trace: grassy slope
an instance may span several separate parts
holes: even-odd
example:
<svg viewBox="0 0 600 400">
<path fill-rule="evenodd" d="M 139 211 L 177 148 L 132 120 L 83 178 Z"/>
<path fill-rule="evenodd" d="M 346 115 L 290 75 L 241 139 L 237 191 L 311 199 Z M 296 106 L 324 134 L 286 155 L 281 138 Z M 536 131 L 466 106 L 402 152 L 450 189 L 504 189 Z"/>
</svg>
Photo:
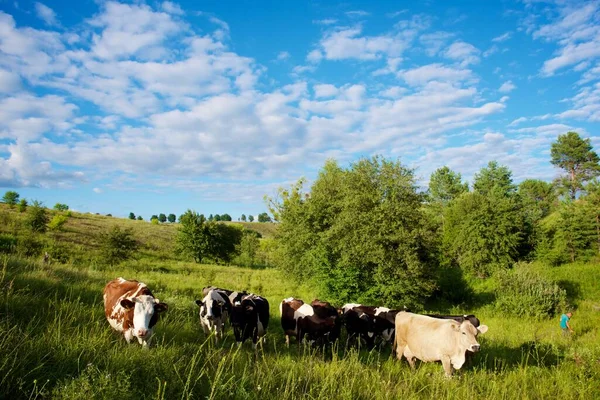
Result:
<svg viewBox="0 0 600 400">
<path fill-rule="evenodd" d="M 389 360 L 389 350 L 370 352 L 338 349 L 334 354 L 282 346 L 283 339 L 278 316 L 278 302 L 291 295 L 311 300 L 315 293 L 310 287 L 294 284 L 276 270 L 201 265 L 170 259 L 159 260 L 172 228 L 125 220 L 118 220 L 135 228 L 147 251 L 139 260 L 108 269 L 92 265 L 44 265 L 38 261 L 0 255 L 0 398 L 104 398 L 109 399 L 172 398 L 351 399 L 416 398 L 540 398 L 559 397 L 588 399 L 600 396 L 600 341 L 597 332 L 600 314 L 594 307 L 600 299 L 600 269 L 598 265 L 572 265 L 551 269 L 538 265 L 531 266 L 559 280 L 569 280 L 577 308 L 572 323 L 577 333 L 571 341 L 561 336 L 557 320 L 531 321 L 498 315 L 490 305 L 460 312 L 475 312 L 491 329 L 482 339 L 483 350 L 457 380 L 445 381 L 440 364 L 423 364 L 413 373 L 406 363 Z M 193 302 L 203 286 L 209 284 L 257 292 L 267 297 L 271 304 L 271 319 L 267 344 L 255 357 L 248 344 L 240 349 L 235 348 L 230 334 L 224 343 L 215 345 L 204 337 L 199 327 L 196 307 Z M 146 352 L 136 345 L 126 345 L 122 339 L 111 331 L 103 315 L 101 293 L 105 282 L 117 276 L 144 281 L 170 308 L 156 329 L 156 347 Z M 93 246 L 94 233 L 116 222 L 111 218 L 86 215 L 68 222 L 69 231 L 56 240 L 81 241 L 82 251 Z M 483 284 L 478 290 L 486 292 Z"/>
</svg>

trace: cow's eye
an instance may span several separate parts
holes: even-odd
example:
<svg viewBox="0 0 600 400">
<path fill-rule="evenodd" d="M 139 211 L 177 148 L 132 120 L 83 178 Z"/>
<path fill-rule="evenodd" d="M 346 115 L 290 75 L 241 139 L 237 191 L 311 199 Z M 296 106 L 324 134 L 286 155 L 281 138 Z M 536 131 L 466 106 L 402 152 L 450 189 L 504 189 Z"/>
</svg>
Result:
<svg viewBox="0 0 600 400">
<path fill-rule="evenodd" d="M 464 335 L 466 335 L 466 333 L 464 332 L 461 333 Z"/>
</svg>

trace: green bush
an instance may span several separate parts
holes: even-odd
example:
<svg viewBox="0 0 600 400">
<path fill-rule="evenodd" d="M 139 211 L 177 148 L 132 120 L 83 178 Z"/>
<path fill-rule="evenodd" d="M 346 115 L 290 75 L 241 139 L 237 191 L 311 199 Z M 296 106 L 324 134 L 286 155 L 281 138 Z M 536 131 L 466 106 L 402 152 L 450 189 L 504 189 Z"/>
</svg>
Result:
<svg viewBox="0 0 600 400">
<path fill-rule="evenodd" d="M 17 253 L 23 256 L 28 257 L 35 257 L 41 255 L 44 247 L 44 243 L 34 234 L 29 233 L 18 237 L 17 246 Z"/>
<path fill-rule="evenodd" d="M 14 235 L 8 234 L 0 234 L 0 253 L 11 253 L 15 251 L 17 247 L 18 240 L 17 239 Z"/>
<path fill-rule="evenodd" d="M 61 244 L 57 242 L 53 242 L 46 246 L 45 250 L 49 255 L 51 260 L 57 262 L 65 264 L 69 262 L 72 256 L 72 252 L 70 250 L 68 246 Z"/>
<path fill-rule="evenodd" d="M 28 212 L 28 216 L 26 220 L 26 225 L 34 232 L 45 233 L 47 228 L 46 224 L 48 223 L 49 218 L 46 210 L 42 203 L 36 200 L 29 208 Z"/>
<path fill-rule="evenodd" d="M 18 211 L 21 213 L 25 212 L 27 208 L 28 204 L 27 200 L 22 198 L 18 204 Z"/>
<path fill-rule="evenodd" d="M 62 230 L 63 226 L 67 222 L 68 218 L 67 216 L 59 214 L 56 214 L 52 219 L 48 225 L 48 228 L 53 231 L 57 231 Z"/>
<path fill-rule="evenodd" d="M 107 233 L 101 234 L 101 254 L 105 262 L 111 265 L 115 265 L 133 257 L 134 253 L 138 248 L 138 244 L 134 237 L 131 229 L 121 230 L 120 226 L 115 226 Z"/>
<path fill-rule="evenodd" d="M 546 279 L 538 273 L 529 269 L 526 264 L 521 264 L 509 271 L 501 270 L 496 273 L 498 284 L 496 288 L 496 307 L 503 312 L 519 316 L 537 317 L 537 318 L 553 316 L 563 310 L 567 307 L 567 296 L 566 291 L 553 281 Z"/>
<path fill-rule="evenodd" d="M 234 263 L 241 266 L 251 267 L 257 265 L 257 253 L 260 247 L 260 242 L 258 233 L 253 231 L 245 230 L 244 229 L 239 245 L 236 246 L 236 251 L 238 254 L 238 256 L 234 258 Z"/>
</svg>

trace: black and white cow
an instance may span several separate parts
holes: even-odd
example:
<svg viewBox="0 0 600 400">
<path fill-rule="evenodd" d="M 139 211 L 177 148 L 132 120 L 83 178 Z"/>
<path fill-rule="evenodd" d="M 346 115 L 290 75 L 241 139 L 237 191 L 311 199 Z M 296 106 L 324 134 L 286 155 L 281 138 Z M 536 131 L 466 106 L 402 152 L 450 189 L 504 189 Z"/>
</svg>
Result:
<svg viewBox="0 0 600 400">
<path fill-rule="evenodd" d="M 202 289 L 203 296 L 205 297 L 208 293 L 211 290 L 215 290 L 220 291 L 226 293 L 230 300 L 230 301 L 232 305 L 235 301 L 239 301 L 243 296 L 248 294 L 245 290 L 243 291 L 234 291 L 213 286 L 207 286 Z"/>
<path fill-rule="evenodd" d="M 253 294 L 243 295 L 239 300 L 233 302 L 231 314 L 231 323 L 237 343 L 240 345 L 246 340 L 251 337 L 255 350 L 258 341 L 266 334 L 269 321 L 269 304 L 266 298 Z"/>
<path fill-rule="evenodd" d="M 456 321 L 460 324 L 466 320 L 468 320 L 477 329 L 480 325 L 480 321 L 476 316 L 471 314 L 465 315 L 450 315 L 430 314 L 426 314 L 426 317 L 427 316 L 439 319 L 451 319 Z"/>
<path fill-rule="evenodd" d="M 286 344 L 289 345 L 289 336 L 297 336 L 299 346 L 305 336 L 311 342 L 319 344 L 324 344 L 338 340 L 341 329 L 341 322 L 340 317 L 336 309 L 326 302 L 315 300 L 310 305 L 305 303 L 301 300 L 293 298 L 283 299 L 280 305 L 281 322 L 286 338 Z"/>
<path fill-rule="evenodd" d="M 221 339 L 223 335 L 225 321 L 227 321 L 231 312 L 231 302 L 226 292 L 219 289 L 210 289 L 202 300 L 195 300 L 196 304 L 200 307 L 199 313 L 200 323 L 204 332 L 208 335 L 213 331 L 217 340 Z"/>
<path fill-rule="evenodd" d="M 395 316 L 401 310 L 392 310 L 386 307 L 367 306 L 360 304 L 350 303 L 352 304 L 346 304 L 342 307 L 343 319 L 348 335 L 348 344 L 356 342 L 359 338 L 368 348 L 372 348 L 378 340 L 382 343 L 389 343 L 393 340 L 394 334 L 394 326 Z"/>
</svg>

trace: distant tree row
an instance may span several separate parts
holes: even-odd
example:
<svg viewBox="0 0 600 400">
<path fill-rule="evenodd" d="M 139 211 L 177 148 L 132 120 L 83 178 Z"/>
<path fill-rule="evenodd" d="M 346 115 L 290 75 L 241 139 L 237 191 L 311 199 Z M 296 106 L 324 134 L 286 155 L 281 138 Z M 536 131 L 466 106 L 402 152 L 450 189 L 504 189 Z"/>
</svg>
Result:
<svg viewBox="0 0 600 400">
<path fill-rule="evenodd" d="M 267 222 L 273 222 L 271 217 L 270 217 L 268 213 L 264 212 L 259 214 L 257 218 L 258 222 L 264 223 Z M 248 215 L 248 217 L 244 214 L 243 213 L 239 219 L 240 221 L 244 222 L 248 221 L 249 222 L 254 222 L 255 219 L 253 215 Z"/>
<path fill-rule="evenodd" d="M 560 135 L 550 150 L 552 163 L 565 173 L 552 183 L 529 178 L 516 185 L 509 168 L 492 160 L 475 175 L 471 187 L 463 181 L 460 173 L 443 166 L 432 174 L 427 192 L 419 192 L 413 171 L 400 163 L 378 157 L 360 160 L 343 169 L 333 160 L 327 161 L 308 192 L 303 179 L 288 189 L 280 189 L 277 199 L 267 199 L 271 212 L 279 222 L 277 243 L 279 268 L 302 281 L 312 281 L 328 299 L 341 301 L 381 302 L 393 305 L 420 305 L 431 296 L 440 296 L 452 301 L 463 301 L 468 294 L 467 288 L 461 291 L 463 277 L 484 278 L 509 269 L 518 261 L 541 260 L 554 265 L 600 256 L 600 161 L 588 139 L 582 139 L 575 131 Z M 524 282 L 538 282 L 526 274 L 520 274 Z"/>
</svg>

